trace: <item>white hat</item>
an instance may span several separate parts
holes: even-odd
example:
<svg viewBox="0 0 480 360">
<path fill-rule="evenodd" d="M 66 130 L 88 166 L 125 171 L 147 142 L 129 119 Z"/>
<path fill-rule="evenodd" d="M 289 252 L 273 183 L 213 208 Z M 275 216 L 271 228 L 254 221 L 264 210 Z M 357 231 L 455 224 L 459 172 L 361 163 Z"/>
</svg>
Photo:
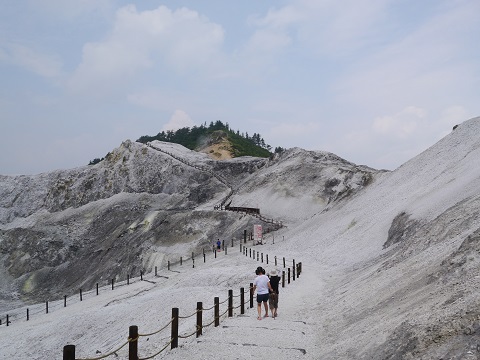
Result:
<svg viewBox="0 0 480 360">
<path fill-rule="evenodd" d="M 275 269 L 274 269 L 270 271 L 269 275 L 272 276 L 278 276 L 277 270 Z"/>
</svg>

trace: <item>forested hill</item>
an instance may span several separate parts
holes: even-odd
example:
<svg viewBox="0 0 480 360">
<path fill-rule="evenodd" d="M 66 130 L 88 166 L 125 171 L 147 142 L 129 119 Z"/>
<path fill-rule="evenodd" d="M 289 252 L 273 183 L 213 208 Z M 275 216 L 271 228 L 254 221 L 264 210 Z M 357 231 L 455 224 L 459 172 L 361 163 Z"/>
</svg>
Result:
<svg viewBox="0 0 480 360">
<path fill-rule="evenodd" d="M 191 150 L 198 150 L 209 143 L 217 141 L 216 139 L 221 138 L 229 143 L 229 147 L 232 157 L 248 156 L 263 157 L 268 157 L 272 154 L 270 145 L 266 144 L 260 134 L 255 133 L 251 136 L 247 133 L 240 133 L 239 129 L 235 132 L 228 125 L 218 120 L 215 122 L 211 122 L 207 127 L 206 123 L 200 126 L 186 127 L 173 131 L 163 131 L 154 136 L 145 135 L 140 137 L 136 142 L 145 143 L 157 140 L 167 142 L 171 142 L 180 144 Z M 274 152 L 279 152 L 284 149 L 277 147 Z"/>
</svg>

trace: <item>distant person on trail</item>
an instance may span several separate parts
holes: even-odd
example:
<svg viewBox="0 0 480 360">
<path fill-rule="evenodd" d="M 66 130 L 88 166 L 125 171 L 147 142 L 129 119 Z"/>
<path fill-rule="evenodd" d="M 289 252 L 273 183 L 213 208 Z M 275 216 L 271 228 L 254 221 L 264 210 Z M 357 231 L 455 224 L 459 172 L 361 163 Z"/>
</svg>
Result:
<svg viewBox="0 0 480 360">
<path fill-rule="evenodd" d="M 280 278 L 278 273 L 276 269 L 275 269 L 271 271 L 270 271 L 269 275 L 270 279 L 270 284 L 273 291 L 270 293 L 269 300 L 270 309 L 272 313 L 272 317 L 275 319 L 277 315 L 278 302 L 279 296 L 279 286 Z"/>
<path fill-rule="evenodd" d="M 256 269 L 255 273 L 257 276 L 254 280 L 253 291 L 257 290 L 257 307 L 258 315 L 257 320 L 263 320 L 261 315 L 262 311 L 261 306 L 262 302 L 264 303 L 265 313 L 264 317 L 268 317 L 268 310 L 269 292 L 273 291 L 272 287 L 271 287 L 269 278 L 265 275 L 266 271 L 260 266 Z"/>
<path fill-rule="evenodd" d="M 216 242 L 217 246 L 217 250 L 220 250 L 221 248 L 221 242 L 218 238 L 217 244 Z"/>
</svg>

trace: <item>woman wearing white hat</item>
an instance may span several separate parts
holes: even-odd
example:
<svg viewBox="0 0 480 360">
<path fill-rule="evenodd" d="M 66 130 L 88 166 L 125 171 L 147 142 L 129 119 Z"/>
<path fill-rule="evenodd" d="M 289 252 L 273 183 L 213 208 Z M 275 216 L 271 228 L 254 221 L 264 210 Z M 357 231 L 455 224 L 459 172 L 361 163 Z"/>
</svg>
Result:
<svg viewBox="0 0 480 360">
<path fill-rule="evenodd" d="M 277 315 L 278 302 L 279 296 L 279 286 L 280 278 L 276 269 L 273 269 L 269 274 L 270 280 L 270 284 L 272 288 L 272 292 L 270 294 L 269 299 L 269 303 L 271 312 L 274 319 Z"/>
</svg>

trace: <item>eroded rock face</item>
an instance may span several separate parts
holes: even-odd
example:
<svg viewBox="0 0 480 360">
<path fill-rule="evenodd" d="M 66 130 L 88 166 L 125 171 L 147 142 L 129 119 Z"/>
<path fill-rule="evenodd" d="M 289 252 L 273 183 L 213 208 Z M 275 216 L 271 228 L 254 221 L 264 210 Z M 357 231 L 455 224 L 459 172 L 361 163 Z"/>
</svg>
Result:
<svg viewBox="0 0 480 360">
<path fill-rule="evenodd" d="M 248 191 L 249 186 L 259 186 L 258 181 L 268 181 L 269 174 L 263 179 L 259 173 L 266 169 L 273 170 L 280 165 L 287 186 L 304 188 L 322 172 L 335 179 L 329 182 L 322 180 L 317 181 L 321 192 L 333 202 L 351 191 L 356 191 L 369 183 L 364 178 L 371 178 L 376 171 L 366 168 L 355 171 L 355 165 L 328 153 L 306 152 L 295 150 L 272 159 L 246 157 L 223 161 L 214 161 L 172 144 L 163 151 L 137 143 L 126 141 L 96 165 L 32 176 L 0 177 L 0 242 L 1 270 L 10 280 L 1 284 L 0 299 L 18 298 L 28 302 L 36 302 L 61 297 L 65 293 L 91 288 L 98 282 L 105 284 L 112 279 L 123 280 L 130 274 L 139 274 L 141 270 L 151 271 L 154 266 L 176 261 L 192 252 L 201 253 L 204 248 L 209 249 L 214 239 L 242 239 L 244 229 L 251 229 L 258 219 L 229 212 L 214 211 L 214 207 L 232 190 L 243 184 L 243 191 Z"/>
</svg>

